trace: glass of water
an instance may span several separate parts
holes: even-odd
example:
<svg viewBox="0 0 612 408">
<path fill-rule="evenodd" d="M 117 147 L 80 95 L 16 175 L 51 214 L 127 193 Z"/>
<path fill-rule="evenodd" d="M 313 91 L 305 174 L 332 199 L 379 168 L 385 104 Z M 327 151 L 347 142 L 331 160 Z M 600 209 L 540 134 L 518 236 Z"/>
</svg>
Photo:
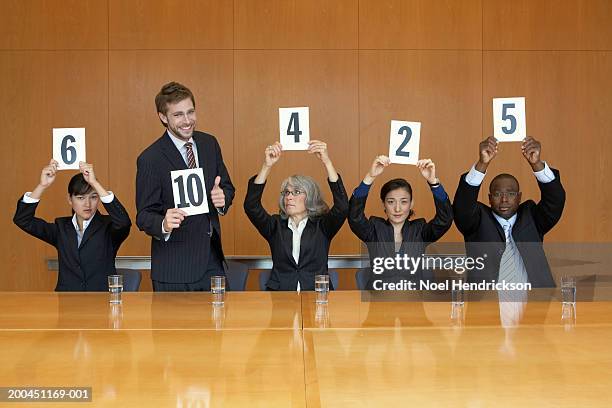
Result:
<svg viewBox="0 0 612 408">
<path fill-rule="evenodd" d="M 330 288 L 329 283 L 329 275 L 315 275 L 315 281 L 316 303 L 319 304 L 324 304 L 328 303 L 328 296 Z"/>
<path fill-rule="evenodd" d="M 108 284 L 110 296 L 110 304 L 121 304 L 122 302 L 121 298 L 121 294 L 123 290 L 123 275 L 108 275 Z"/>
<path fill-rule="evenodd" d="M 464 305 L 464 292 L 463 285 L 464 281 L 462 275 L 453 275 L 448 281 L 451 291 L 451 300 L 453 305 Z"/>
<path fill-rule="evenodd" d="M 576 281 L 574 276 L 561 276 L 561 288 L 562 300 L 563 304 L 572 304 L 572 305 L 576 303 Z"/>
<path fill-rule="evenodd" d="M 211 276 L 211 282 L 212 304 L 215 305 L 224 305 L 225 286 L 226 286 L 225 276 Z"/>
</svg>

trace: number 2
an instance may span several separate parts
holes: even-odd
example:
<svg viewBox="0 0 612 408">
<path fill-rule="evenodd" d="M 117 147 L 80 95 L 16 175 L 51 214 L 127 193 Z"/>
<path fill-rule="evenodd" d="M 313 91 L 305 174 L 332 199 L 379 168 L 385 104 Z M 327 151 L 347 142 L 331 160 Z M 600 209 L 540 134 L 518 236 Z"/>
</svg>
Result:
<svg viewBox="0 0 612 408">
<path fill-rule="evenodd" d="M 400 145 L 396 151 L 396 155 L 398 156 L 405 157 L 409 157 L 410 153 L 411 152 L 406 152 L 402 150 L 408 143 L 412 136 L 412 131 L 410 127 L 406 126 L 402 126 L 398 131 L 398 134 L 401 135 L 405 132 L 405 136 L 403 141 Z"/>
</svg>

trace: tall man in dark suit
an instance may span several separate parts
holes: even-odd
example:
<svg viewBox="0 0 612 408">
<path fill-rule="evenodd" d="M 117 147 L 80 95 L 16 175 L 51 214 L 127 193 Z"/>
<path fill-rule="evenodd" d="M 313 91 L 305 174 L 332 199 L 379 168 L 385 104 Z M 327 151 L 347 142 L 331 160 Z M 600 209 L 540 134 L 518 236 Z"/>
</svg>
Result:
<svg viewBox="0 0 612 408">
<path fill-rule="evenodd" d="M 479 144 L 479 159 L 469 172 L 462 175 L 454 198 L 453 206 L 456 226 L 464 236 L 468 257 L 485 257 L 484 270 L 472 270 L 467 278 L 469 282 L 488 281 L 505 281 L 511 283 L 530 283 L 532 287 L 554 287 L 555 285 L 542 245 L 544 235 L 554 227 L 561 217 L 565 202 L 565 192 L 561 183 L 559 171 L 551 168 L 540 157 L 542 144 L 530 137 L 526 138 L 521 146 L 522 154 L 532 168 L 541 192 L 541 200 L 536 204 L 532 199 L 521 203 L 521 194 L 518 181 L 511 174 L 498 174 L 491 182 L 489 188 L 489 206 L 478 202 L 479 189 L 491 160 L 495 157 L 498 150 L 498 144 L 495 138 L 490 137 Z"/>
<path fill-rule="evenodd" d="M 226 214 L 232 202 L 235 191 L 224 163 L 219 144 L 214 136 L 195 130 L 196 124 L 195 100 L 191 91 L 180 83 L 172 82 L 163 86 L 155 99 L 158 116 L 166 130 L 161 137 L 141 153 L 137 161 L 136 196 L 137 216 L 136 221 L 139 229 L 151 236 L 151 276 L 154 291 L 187 291 L 210 290 L 210 276 L 224 275 L 219 216 Z M 210 213 L 187 217 L 184 211 L 174 207 L 171 171 L 198 167 L 203 169 Z"/>
</svg>

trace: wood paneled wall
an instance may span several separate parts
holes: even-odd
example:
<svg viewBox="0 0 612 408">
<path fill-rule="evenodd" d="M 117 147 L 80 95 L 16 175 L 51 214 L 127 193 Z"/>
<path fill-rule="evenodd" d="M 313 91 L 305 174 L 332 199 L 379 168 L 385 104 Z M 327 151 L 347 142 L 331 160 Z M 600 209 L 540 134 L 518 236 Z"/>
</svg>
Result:
<svg viewBox="0 0 612 408">
<path fill-rule="evenodd" d="M 46 269 L 46 257 L 56 256 L 54 249 L 16 229 L 11 220 L 18 196 L 36 185 L 40 171 L 51 155 L 51 128 L 79 126 L 87 127 L 87 154 L 105 185 L 116 193 L 135 219 L 134 189 L 136 155 L 164 132 L 155 114 L 153 98 L 163 83 L 177 79 L 195 92 L 200 129 L 217 135 L 237 191 L 234 207 L 222 221 L 225 253 L 240 255 L 268 254 L 268 248 L 241 211 L 247 180 L 260 166 L 263 149 L 278 137 L 278 106 L 311 106 L 311 137 L 324 139 L 349 191 L 356 186 L 376 154 L 387 153 L 390 119 L 422 121 L 421 156 L 435 159 L 440 177 L 452 197 L 460 174 L 477 158 L 477 142 L 491 134 L 491 97 L 526 96 L 528 133 L 543 141 L 543 157 L 560 170 L 569 195 L 564 219 L 548 236 L 549 241 L 612 241 L 612 186 L 607 182 L 612 173 L 609 121 L 612 113 L 612 3 L 607 0 L 454 0 L 4 0 L 0 34 L 0 114 L 3 125 L 0 202 L 4 215 L 0 220 L 1 290 L 52 290 L 57 276 Z M 301 172 L 316 177 L 329 199 L 322 165 L 304 153 L 288 152 L 273 171 L 263 203 L 273 212 L 280 180 L 288 175 Z M 521 180 L 524 198 L 537 196 L 537 188 L 516 144 L 504 144 L 490 172 L 510 171 Z M 417 215 L 429 217 L 433 214 L 431 194 L 413 166 L 392 166 L 381 179 L 401 176 L 413 181 Z M 70 213 L 66 200 L 67 171 L 44 196 L 38 214 L 48 220 Z M 120 255 L 148 255 L 149 238 L 134 228 Z M 336 254 L 357 253 L 360 245 L 346 225 L 335 240 L 331 251 Z M 377 182 L 367 211 L 381 214 Z M 444 239 L 461 239 L 454 226 Z"/>
</svg>

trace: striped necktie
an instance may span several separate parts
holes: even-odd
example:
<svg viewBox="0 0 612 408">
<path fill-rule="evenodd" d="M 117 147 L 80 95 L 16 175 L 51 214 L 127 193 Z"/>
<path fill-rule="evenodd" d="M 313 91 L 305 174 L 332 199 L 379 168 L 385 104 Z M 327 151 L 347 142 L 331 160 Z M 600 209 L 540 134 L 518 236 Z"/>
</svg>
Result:
<svg viewBox="0 0 612 408">
<path fill-rule="evenodd" d="M 192 147 L 192 143 L 191 142 L 187 142 L 184 146 L 186 147 L 187 151 L 187 161 L 188 167 L 192 169 L 196 167 L 196 163 L 195 158 Z"/>
<path fill-rule="evenodd" d="M 503 225 L 506 239 L 506 247 L 501 257 L 498 281 L 503 281 L 517 283 L 528 283 L 528 277 L 520 254 L 512 237 L 510 225 Z"/>
</svg>

